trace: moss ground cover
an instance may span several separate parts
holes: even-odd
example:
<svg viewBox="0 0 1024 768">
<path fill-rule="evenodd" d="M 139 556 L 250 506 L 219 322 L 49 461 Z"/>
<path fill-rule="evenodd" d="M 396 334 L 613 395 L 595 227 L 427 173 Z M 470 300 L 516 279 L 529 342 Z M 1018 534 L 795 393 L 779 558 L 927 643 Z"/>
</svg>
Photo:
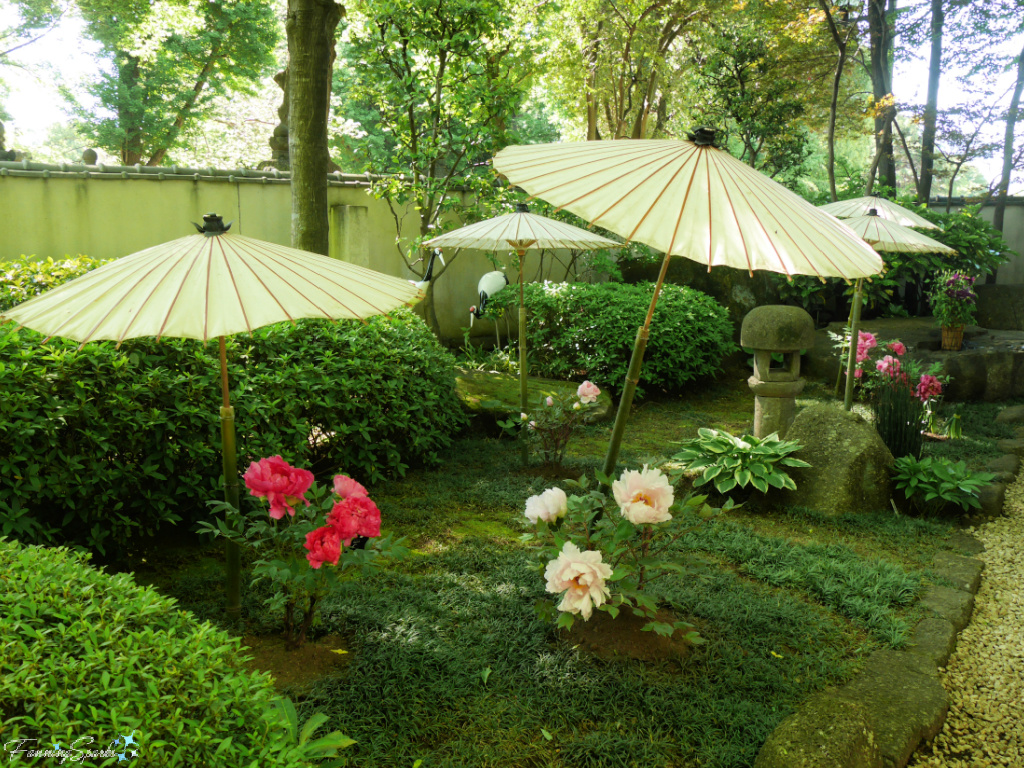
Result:
<svg viewBox="0 0 1024 768">
<path fill-rule="evenodd" d="M 439 469 L 410 470 L 405 478 L 372 487 L 387 527 L 409 538 L 413 554 L 372 577 L 345 583 L 327 599 L 313 636 L 344 635 L 352 657 L 344 672 L 325 678 L 301 696 L 300 716 L 319 710 L 330 716 L 329 725 L 358 741 L 344 756 L 350 765 L 369 766 L 521 766 L 749 766 L 768 733 L 810 693 L 847 678 L 874 648 L 901 646 L 919 614 L 914 602 L 932 577 L 928 569 L 936 551 L 951 548 L 952 523 L 881 512 L 832 518 L 806 510 L 741 508 L 696 529 L 679 550 L 689 570 L 661 590 L 708 641 L 679 662 L 600 661 L 563 640 L 534 613 L 533 603 L 544 596 L 543 583 L 519 537 L 526 529 L 523 501 L 566 477 L 593 471 L 601 464 L 609 426 L 591 426 L 571 448 L 565 472 L 553 474 L 519 465 L 517 444 L 470 430 L 441 454 Z M 675 443 L 705 426 L 739 432 L 749 429 L 754 403 L 740 371 L 704 388 L 672 399 L 644 401 L 629 426 L 622 454 L 630 465 L 672 454 Z M 181 548 L 147 577 L 202 618 L 220 619 L 220 573 L 216 550 Z M 278 620 L 263 610 L 259 591 L 248 590 L 243 607 L 247 633 L 276 632 Z M 985 455 L 995 438 L 977 421 L 988 412 L 973 405 L 964 409 L 964 431 Z"/>
</svg>

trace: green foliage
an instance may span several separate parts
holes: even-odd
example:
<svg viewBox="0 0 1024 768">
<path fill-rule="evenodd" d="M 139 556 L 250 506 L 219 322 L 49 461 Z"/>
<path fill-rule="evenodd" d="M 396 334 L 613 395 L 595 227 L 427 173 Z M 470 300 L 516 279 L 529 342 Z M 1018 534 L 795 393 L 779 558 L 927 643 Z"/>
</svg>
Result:
<svg viewBox="0 0 1024 768">
<path fill-rule="evenodd" d="M 55 261 L 50 256 L 44 261 L 22 255 L 18 260 L 0 263 L 0 312 L 11 308 L 69 280 L 76 278 L 106 263 L 102 260 L 97 260 L 81 255 L 74 258 L 67 256 L 61 261 Z"/>
<path fill-rule="evenodd" d="M 1011 252 L 1001 233 L 980 215 L 980 206 L 967 206 L 955 213 L 948 214 L 923 206 L 913 206 L 915 212 L 939 226 L 940 230 L 920 229 L 922 233 L 956 250 L 958 254 L 951 256 L 931 256 L 916 270 L 919 275 L 930 275 L 942 270 L 946 270 L 982 276 L 994 273 L 999 266 L 1009 260 Z"/>
<path fill-rule="evenodd" d="M 980 508 L 979 489 L 992 482 L 995 476 L 987 472 L 972 473 L 963 461 L 954 462 L 948 459 L 928 457 L 918 459 L 913 456 L 902 456 L 896 459 L 892 476 L 898 490 L 903 490 L 905 496 L 917 510 L 936 513 L 952 506 L 958 507 L 963 511 Z"/>
<path fill-rule="evenodd" d="M 684 470 L 702 473 L 695 481 L 695 487 L 713 480 L 716 490 L 721 494 L 750 485 L 762 493 L 767 493 L 770 487 L 795 490 L 795 484 L 782 467 L 809 467 L 809 463 L 788 456 L 802 447 L 799 442 L 782 440 L 774 433 L 763 438 L 746 435 L 740 438 L 723 431 L 700 427 L 698 437 L 684 442 L 682 450 L 672 458 L 676 461 L 684 462 Z"/>
<path fill-rule="evenodd" d="M 0 488 L 0 532 L 35 541 L 74 541 L 105 551 L 112 542 L 121 546 L 137 535 L 153 535 L 160 523 L 206 517 L 204 501 L 220 497 L 219 370 L 216 347 L 189 340 L 132 339 L 117 349 L 110 343 L 89 343 L 80 352 L 73 343 L 55 339 L 42 346 L 38 334 L 4 328 L 0 338 Z M 373 483 L 402 472 L 413 462 L 432 462 L 466 420 L 454 392 L 453 360 L 418 318 L 406 309 L 362 323 L 309 321 L 271 326 L 228 339 L 229 374 L 239 442 L 239 466 L 262 456 L 281 454 L 323 475 L 341 469 Z"/>
<path fill-rule="evenodd" d="M 81 100 L 67 90 L 64 95 L 72 102 L 82 133 L 129 165 L 145 161 L 152 165 L 160 165 L 209 109 L 216 97 L 233 92 L 251 93 L 258 82 L 275 66 L 274 48 L 280 36 L 275 7 L 265 0 L 228 0 L 224 2 L 188 3 L 178 2 L 152 3 L 147 0 L 76 0 L 86 25 L 84 34 L 101 44 L 108 65 L 86 89 L 90 98 Z"/>
<path fill-rule="evenodd" d="M 638 328 L 642 325 L 653 294 L 653 283 L 626 284 L 547 283 L 524 286 L 531 370 L 539 375 L 563 379 L 586 378 L 606 389 L 620 390 L 626 374 Z M 724 358 L 738 348 L 732 341 L 732 328 L 724 308 L 707 295 L 683 286 L 664 284 L 653 318 L 637 394 L 649 388 L 676 392 L 692 381 L 717 374 Z M 517 291 L 508 286 L 488 302 L 488 313 L 499 315 L 517 305 Z"/>
<path fill-rule="evenodd" d="M 929 294 L 929 299 L 936 322 L 941 326 L 961 326 L 971 324 L 975 321 L 976 302 L 977 296 L 973 288 L 975 277 L 947 270 L 942 272 L 935 278 L 932 289 Z"/>
<path fill-rule="evenodd" d="M 559 467 L 563 464 L 570 440 L 584 422 L 589 411 L 597 407 L 596 394 L 591 402 L 584 402 L 578 393 L 561 393 L 548 396 L 542 405 L 527 414 L 521 414 L 519 419 L 512 418 L 497 423 L 502 430 L 522 440 L 539 443 L 537 451 L 544 464 Z"/>
<path fill-rule="evenodd" d="M 121 735 L 134 735 L 142 765 L 163 767 L 209 765 L 302 767 L 310 765 L 307 759 L 330 755 L 352 742 L 336 732 L 314 741 L 309 739 L 325 720 L 311 717 L 299 736 L 292 703 L 277 701 L 271 677 L 263 673 L 247 671 L 240 640 L 199 620 L 153 589 L 136 585 L 129 574 L 109 575 L 88 565 L 88 556 L 59 548 L 26 547 L 0 539 L 0 666 L 5 672 L 0 707 L 7 746 L 24 739 L 20 749 L 52 749 L 58 742 L 70 757 L 77 751 L 104 750 Z M 292 714 L 290 726 L 276 713 Z"/>
</svg>

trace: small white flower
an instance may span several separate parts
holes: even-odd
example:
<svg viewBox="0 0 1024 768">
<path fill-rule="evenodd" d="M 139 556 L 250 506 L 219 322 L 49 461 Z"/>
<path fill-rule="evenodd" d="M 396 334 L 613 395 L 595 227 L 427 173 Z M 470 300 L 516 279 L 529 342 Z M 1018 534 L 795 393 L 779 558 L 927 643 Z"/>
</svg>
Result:
<svg viewBox="0 0 1024 768">
<path fill-rule="evenodd" d="M 567 511 L 567 497 L 564 491 L 554 486 L 541 494 L 530 497 L 526 502 L 525 515 L 535 525 L 539 519 L 547 522 L 551 522 L 566 515 Z"/>
</svg>

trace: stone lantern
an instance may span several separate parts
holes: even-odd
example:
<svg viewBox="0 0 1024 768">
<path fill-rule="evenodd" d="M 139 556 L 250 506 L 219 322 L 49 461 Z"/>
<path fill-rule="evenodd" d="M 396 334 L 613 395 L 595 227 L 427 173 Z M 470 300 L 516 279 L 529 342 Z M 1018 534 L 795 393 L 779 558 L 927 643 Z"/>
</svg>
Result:
<svg viewBox="0 0 1024 768">
<path fill-rule="evenodd" d="M 753 374 L 747 381 L 755 396 L 754 436 L 761 438 L 775 432 L 784 437 L 795 417 L 795 398 L 803 389 L 805 381 L 800 375 L 800 350 L 814 346 L 814 324 L 810 314 L 797 306 L 767 305 L 754 308 L 744 318 L 741 328 L 741 346 L 754 352 Z M 773 353 L 782 355 L 783 362 L 773 361 Z"/>
</svg>

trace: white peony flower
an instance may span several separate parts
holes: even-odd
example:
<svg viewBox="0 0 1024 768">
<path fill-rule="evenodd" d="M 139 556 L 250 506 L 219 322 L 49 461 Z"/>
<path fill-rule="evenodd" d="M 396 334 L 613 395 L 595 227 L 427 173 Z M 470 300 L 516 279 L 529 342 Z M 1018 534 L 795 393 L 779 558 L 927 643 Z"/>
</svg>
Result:
<svg viewBox="0 0 1024 768">
<path fill-rule="evenodd" d="M 646 464 L 640 472 L 630 470 L 624 471 L 619 480 L 613 482 L 612 487 L 613 494 L 623 516 L 635 525 L 665 522 L 672 519 L 669 509 L 674 501 L 674 492 L 666 477 L 658 469 L 648 469 Z"/>
<path fill-rule="evenodd" d="M 540 520 L 551 522 L 564 516 L 567 512 L 567 497 L 564 491 L 554 486 L 539 495 L 532 496 L 526 501 L 525 514 L 530 521 L 535 524 Z"/>
<path fill-rule="evenodd" d="M 572 542 L 566 542 L 557 558 L 549 562 L 544 574 L 547 581 L 546 588 L 548 592 L 557 594 L 564 591 L 565 595 L 558 607 L 559 611 L 577 614 L 581 614 L 584 620 L 589 620 L 594 607 L 602 605 L 611 595 L 604 582 L 612 575 L 612 567 L 603 563 L 601 553 L 594 551 L 581 552 Z"/>
</svg>

